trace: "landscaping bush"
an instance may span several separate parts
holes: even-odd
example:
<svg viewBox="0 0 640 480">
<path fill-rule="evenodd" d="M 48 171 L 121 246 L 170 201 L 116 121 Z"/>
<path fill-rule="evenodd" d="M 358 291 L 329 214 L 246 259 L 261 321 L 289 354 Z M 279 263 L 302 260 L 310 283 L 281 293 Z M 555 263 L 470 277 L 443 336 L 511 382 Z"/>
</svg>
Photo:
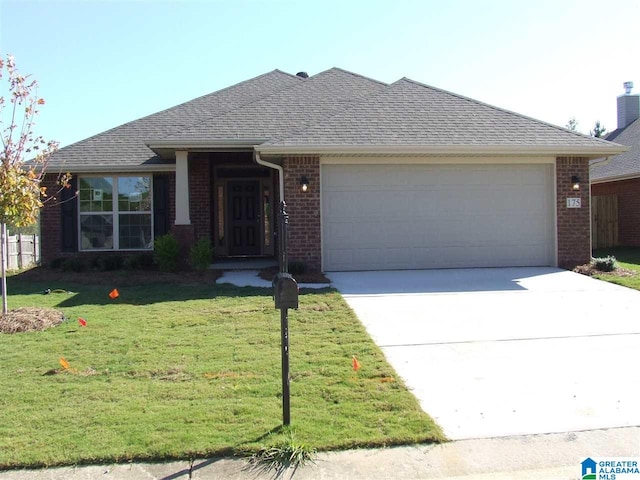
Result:
<svg viewBox="0 0 640 480">
<path fill-rule="evenodd" d="M 67 272 L 73 271 L 74 272 L 82 272 L 86 270 L 87 266 L 83 260 L 79 258 L 67 258 L 62 261 L 61 266 L 62 271 Z"/>
<path fill-rule="evenodd" d="M 162 272 L 176 272 L 178 265 L 178 260 L 180 253 L 179 245 L 177 240 L 172 234 L 167 234 L 156 239 L 154 243 L 154 259 Z"/>
<path fill-rule="evenodd" d="M 63 257 L 57 257 L 50 262 L 50 268 L 53 269 L 61 269 L 63 264 L 65 260 Z"/>
<path fill-rule="evenodd" d="M 213 251 L 210 240 L 206 238 L 202 238 L 193 245 L 190 251 L 190 265 L 196 270 L 200 272 L 206 271 L 209 267 L 212 261 L 213 255 Z"/>
<path fill-rule="evenodd" d="M 123 267 L 124 263 L 124 257 L 117 255 L 105 255 L 103 256 L 97 256 L 92 258 L 91 263 L 91 268 L 95 270 L 102 271 L 110 271 L 119 270 Z"/>
<path fill-rule="evenodd" d="M 591 259 L 591 266 L 595 269 L 602 272 L 609 272 L 614 271 L 617 267 L 617 261 L 615 257 L 611 255 L 606 257 L 594 258 Z"/>
<path fill-rule="evenodd" d="M 139 270 L 146 269 L 152 266 L 153 262 L 153 256 L 149 254 L 138 254 L 129 256 L 124 259 L 123 267 L 128 270 Z"/>
</svg>

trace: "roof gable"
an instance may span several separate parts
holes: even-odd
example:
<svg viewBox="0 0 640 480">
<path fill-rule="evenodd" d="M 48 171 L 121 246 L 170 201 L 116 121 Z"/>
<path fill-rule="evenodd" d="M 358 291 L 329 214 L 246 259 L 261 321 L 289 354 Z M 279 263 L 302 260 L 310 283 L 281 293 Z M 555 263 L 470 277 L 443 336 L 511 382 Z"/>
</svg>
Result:
<svg viewBox="0 0 640 480">
<path fill-rule="evenodd" d="M 337 68 L 333 68 L 308 78 L 289 88 L 281 90 L 219 116 L 208 118 L 197 124 L 186 128 L 167 137 L 167 141 L 174 140 L 178 142 L 209 139 L 261 139 L 265 141 L 311 125 L 324 118 L 349 108 L 371 95 L 384 90 L 386 84 Z"/>
<path fill-rule="evenodd" d="M 189 125 L 200 122 L 207 118 L 218 116 L 246 104 L 301 82 L 302 78 L 277 70 L 267 73 L 186 102 L 176 106 L 127 123 L 65 147 L 59 150 L 52 159 L 52 165 L 63 164 L 66 170 L 94 164 L 113 167 L 124 166 L 136 166 L 145 163 L 160 161 L 156 155 L 144 142 L 150 138 L 168 135 Z"/>
<path fill-rule="evenodd" d="M 298 132 L 267 143 L 273 146 L 334 145 L 396 145 L 400 146 L 419 145 L 443 146 L 448 145 L 511 145 L 516 146 L 529 145 L 534 146 L 567 145 L 591 147 L 595 145 L 611 145 L 605 141 L 586 136 L 442 90 L 403 78 L 377 94 L 369 97 L 349 108 Z"/>
</svg>

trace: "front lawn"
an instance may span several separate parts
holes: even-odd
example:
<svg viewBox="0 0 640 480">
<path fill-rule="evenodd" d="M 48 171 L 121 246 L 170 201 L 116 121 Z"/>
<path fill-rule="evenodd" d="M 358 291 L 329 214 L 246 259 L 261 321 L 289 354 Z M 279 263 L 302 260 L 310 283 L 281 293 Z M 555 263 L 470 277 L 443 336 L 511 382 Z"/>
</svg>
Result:
<svg viewBox="0 0 640 480">
<path fill-rule="evenodd" d="M 69 320 L 54 328 L 37 333 L 0 334 L 0 468 L 8 468 L 138 460 L 188 459 L 246 452 L 279 441 L 285 433 L 278 430 L 282 420 L 280 362 L 280 315 L 274 307 L 270 289 L 241 288 L 202 281 L 185 284 L 153 283 L 130 285 L 35 281 L 32 274 L 9 277 L 9 309 L 24 306 L 52 307 L 61 310 Z M 445 439 L 431 418 L 424 413 L 336 291 L 301 291 L 300 310 L 290 312 L 291 390 L 291 428 L 297 440 L 319 450 L 437 441 Z M 121 295 L 113 301 L 107 294 L 117 286 Z M 359 372 L 352 369 L 352 355 L 362 364 Z M 66 369 L 61 366 L 61 357 L 69 363 Z M 79 325 L 78 318 L 86 320 L 86 327 Z M 48 288 L 55 290 L 46 296 L 42 292 Z"/>
<path fill-rule="evenodd" d="M 594 275 L 596 278 L 638 290 L 640 290 L 640 247 L 617 247 L 613 248 L 594 250 L 593 257 L 605 257 L 611 255 L 617 259 L 618 266 L 629 272 L 626 276 L 608 274 L 604 273 Z"/>
</svg>

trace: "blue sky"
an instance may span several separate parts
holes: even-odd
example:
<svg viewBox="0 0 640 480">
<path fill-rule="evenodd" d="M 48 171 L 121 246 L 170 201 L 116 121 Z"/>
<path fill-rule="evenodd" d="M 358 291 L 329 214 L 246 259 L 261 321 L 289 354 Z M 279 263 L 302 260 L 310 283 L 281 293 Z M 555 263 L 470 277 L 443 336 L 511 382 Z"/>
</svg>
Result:
<svg viewBox="0 0 640 480">
<path fill-rule="evenodd" d="M 22 73 L 30 73 L 40 83 L 39 94 L 48 101 L 41 111 L 36 133 L 66 145 L 118 125 L 278 68 L 293 74 L 305 70 L 311 75 L 335 66 L 387 82 L 406 77 L 558 125 L 565 125 L 570 117 L 577 117 L 579 130 L 587 133 L 598 118 L 610 130 L 616 129 L 616 97 L 623 92 L 622 82 L 632 80 L 640 93 L 640 27 L 640 1 L 546 0 L 475 0 L 338 0 L 230 0 L 116 1 L 0 0 L 0 53 L 13 53 Z"/>
</svg>

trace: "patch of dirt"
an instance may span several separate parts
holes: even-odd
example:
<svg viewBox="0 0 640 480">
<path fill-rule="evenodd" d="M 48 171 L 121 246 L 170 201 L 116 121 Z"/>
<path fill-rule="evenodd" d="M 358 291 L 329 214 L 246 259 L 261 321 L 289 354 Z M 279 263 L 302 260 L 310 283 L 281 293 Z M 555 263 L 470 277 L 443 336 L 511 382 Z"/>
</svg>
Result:
<svg viewBox="0 0 640 480">
<path fill-rule="evenodd" d="M 36 331 L 42 331 L 56 326 L 60 324 L 65 320 L 65 316 L 59 311 L 50 308 L 28 307 L 24 307 L 11 310 L 6 314 L 0 314 L 0 333 L 11 334 L 16 333 Z"/>
<path fill-rule="evenodd" d="M 292 274 L 297 283 L 316 283 L 329 284 L 332 282 L 321 272 L 304 272 L 306 273 Z M 270 267 L 264 269 L 259 272 L 259 277 L 263 279 L 268 281 L 272 281 L 274 277 L 278 272 L 278 267 Z"/>
<path fill-rule="evenodd" d="M 598 275 L 605 275 L 617 277 L 633 277 L 637 275 L 637 272 L 619 267 L 613 271 L 609 272 L 600 271 L 595 268 L 590 264 L 586 264 L 584 265 L 579 265 L 573 269 L 574 272 L 589 276 Z"/>
</svg>

